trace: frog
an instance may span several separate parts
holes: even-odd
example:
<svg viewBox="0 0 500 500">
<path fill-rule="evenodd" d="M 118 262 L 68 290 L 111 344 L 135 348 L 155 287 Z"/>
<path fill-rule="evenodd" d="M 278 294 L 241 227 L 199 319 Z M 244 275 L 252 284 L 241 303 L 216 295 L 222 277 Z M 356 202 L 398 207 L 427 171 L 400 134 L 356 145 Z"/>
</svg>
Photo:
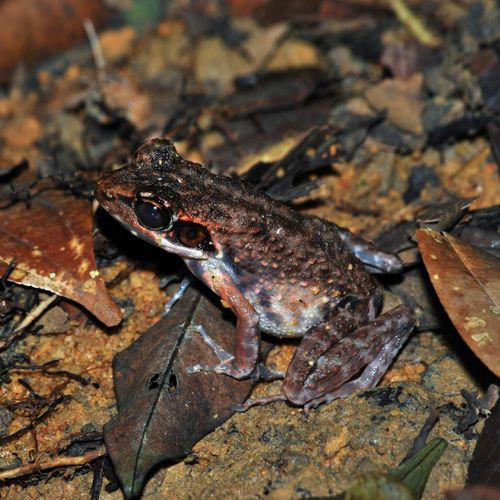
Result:
<svg viewBox="0 0 500 500">
<path fill-rule="evenodd" d="M 281 338 L 297 338 L 298 344 L 284 375 L 280 394 L 246 402 L 243 410 L 253 405 L 283 400 L 297 406 L 312 408 L 375 386 L 407 340 L 415 324 L 415 315 L 412 309 L 403 303 L 382 314 L 383 288 L 370 271 L 401 272 L 402 264 L 396 255 L 378 249 L 375 245 L 327 220 L 303 213 L 266 195 L 256 187 L 237 178 L 215 173 L 200 164 L 182 158 L 171 141 L 165 138 L 155 138 L 141 145 L 125 166 L 102 175 L 95 186 L 95 198 L 107 211 L 134 235 L 182 258 L 190 272 L 212 290 L 236 317 L 234 353 L 227 352 L 217 345 L 203 329 L 197 331 L 218 359 L 213 365 L 196 365 L 189 368 L 190 373 L 211 371 L 238 379 L 257 378 L 264 372 L 259 359 L 262 333 Z"/>
</svg>

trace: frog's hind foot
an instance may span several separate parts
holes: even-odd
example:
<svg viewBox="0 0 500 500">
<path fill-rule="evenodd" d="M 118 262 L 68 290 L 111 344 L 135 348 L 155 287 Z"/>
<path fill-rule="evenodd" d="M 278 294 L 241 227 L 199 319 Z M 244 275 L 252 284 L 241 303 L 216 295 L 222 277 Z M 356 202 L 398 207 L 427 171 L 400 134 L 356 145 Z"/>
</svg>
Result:
<svg viewBox="0 0 500 500">
<path fill-rule="evenodd" d="M 268 381 L 283 380 L 285 376 L 285 372 L 281 371 L 274 370 L 268 367 L 263 363 L 258 363 L 255 369 L 250 376 L 252 380 L 257 381 L 263 380 L 264 381 Z"/>
<path fill-rule="evenodd" d="M 257 399 L 247 399 L 244 403 L 234 406 L 233 409 L 238 412 L 245 412 L 250 408 L 254 406 L 262 406 L 277 401 L 287 401 L 286 396 L 282 393 L 266 397 L 262 397 Z"/>
<path fill-rule="evenodd" d="M 345 398 L 360 390 L 366 390 L 375 386 L 379 381 L 397 355 L 413 329 L 415 322 L 413 311 L 408 307 L 401 305 L 371 321 L 337 343 L 327 350 L 316 364 L 324 369 L 323 376 L 319 378 L 320 372 L 311 372 L 302 386 L 297 386 L 297 381 L 292 378 L 285 378 L 283 392 L 292 403 L 298 405 L 303 405 L 306 413 L 312 408 L 324 403 L 328 403 L 336 399 Z M 349 380 L 361 370 L 361 375 L 355 379 Z M 345 360 L 356 360 L 356 363 L 347 364 Z"/>
<path fill-rule="evenodd" d="M 367 390 L 376 386 L 396 356 L 409 335 L 410 331 L 406 331 L 401 335 L 394 337 L 390 342 L 385 345 L 375 359 L 372 360 L 364 369 L 359 377 L 344 384 L 337 389 L 320 397 L 308 402 L 303 406 L 306 412 L 312 408 L 316 408 L 321 404 L 327 404 L 337 399 L 342 399 L 348 397 L 356 392 Z"/>
<path fill-rule="evenodd" d="M 234 357 L 220 346 L 208 335 L 206 331 L 201 325 L 197 325 L 192 328 L 192 331 L 198 333 L 205 344 L 207 344 L 216 356 L 220 362 L 219 365 L 209 366 L 198 364 L 187 368 L 188 373 L 195 373 L 203 371 L 208 371 L 219 372 L 218 369 L 234 360 Z"/>
</svg>

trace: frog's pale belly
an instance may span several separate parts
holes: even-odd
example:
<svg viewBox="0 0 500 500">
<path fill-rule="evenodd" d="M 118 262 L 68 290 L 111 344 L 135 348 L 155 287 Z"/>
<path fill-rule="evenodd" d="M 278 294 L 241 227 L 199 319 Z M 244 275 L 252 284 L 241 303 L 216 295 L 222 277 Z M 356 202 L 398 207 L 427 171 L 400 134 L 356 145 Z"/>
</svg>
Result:
<svg viewBox="0 0 500 500">
<path fill-rule="evenodd" d="M 316 290 L 297 286 L 282 284 L 277 287 L 261 287 L 257 279 L 252 287 L 248 283 L 244 285 L 232 271 L 231 267 L 219 259 L 193 260 L 186 259 L 185 262 L 192 273 L 208 285 L 213 291 L 217 292 L 217 282 L 223 279 L 229 275 L 234 282 L 244 288 L 244 295 L 255 310 L 259 318 L 259 327 L 261 331 L 279 337 L 301 337 L 325 316 L 332 305 L 332 298 L 328 299 Z"/>
<path fill-rule="evenodd" d="M 248 299 L 259 315 L 259 326 L 262 331 L 278 337 L 302 337 L 306 332 L 323 318 L 326 314 L 325 303 L 307 293 L 302 289 L 295 287 L 281 287 L 272 291 L 255 289 L 247 292 Z"/>
</svg>

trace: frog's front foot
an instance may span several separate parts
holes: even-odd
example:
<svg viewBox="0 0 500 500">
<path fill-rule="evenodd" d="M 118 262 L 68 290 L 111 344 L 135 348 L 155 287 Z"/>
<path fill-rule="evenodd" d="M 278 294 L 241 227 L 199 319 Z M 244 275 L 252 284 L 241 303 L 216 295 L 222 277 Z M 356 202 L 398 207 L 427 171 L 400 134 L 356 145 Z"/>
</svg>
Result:
<svg viewBox="0 0 500 500">
<path fill-rule="evenodd" d="M 214 365 L 209 365 L 197 364 L 186 369 L 189 374 L 201 372 L 212 372 L 227 375 L 237 379 L 248 378 L 251 374 L 252 370 L 244 369 L 237 367 L 235 363 L 235 357 L 226 351 L 210 337 L 202 326 L 197 326 L 192 328 L 192 331 L 198 333 L 204 342 L 209 346 L 221 363 Z"/>
<path fill-rule="evenodd" d="M 170 299 L 165 305 L 163 311 L 162 316 L 165 317 L 167 316 L 173 307 L 183 296 L 187 289 L 192 283 L 192 276 L 185 276 L 182 280 L 180 284 L 178 289 Z"/>
</svg>

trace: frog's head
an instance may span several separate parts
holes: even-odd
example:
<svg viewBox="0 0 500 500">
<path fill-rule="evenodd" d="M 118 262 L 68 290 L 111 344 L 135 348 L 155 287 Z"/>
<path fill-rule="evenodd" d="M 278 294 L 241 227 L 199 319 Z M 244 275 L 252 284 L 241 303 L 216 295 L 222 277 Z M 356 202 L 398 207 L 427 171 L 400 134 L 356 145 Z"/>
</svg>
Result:
<svg viewBox="0 0 500 500">
<path fill-rule="evenodd" d="M 209 186 L 204 178 L 212 175 L 200 165 L 182 159 L 171 142 L 165 139 L 155 139 L 145 143 L 138 149 L 129 165 L 105 174 L 98 180 L 95 190 L 96 199 L 103 207 L 133 234 L 168 251 L 190 259 L 206 259 L 217 253 L 206 223 L 205 207 L 199 201 L 207 198 Z M 186 206 L 190 207 L 189 211 L 184 210 Z"/>
</svg>

